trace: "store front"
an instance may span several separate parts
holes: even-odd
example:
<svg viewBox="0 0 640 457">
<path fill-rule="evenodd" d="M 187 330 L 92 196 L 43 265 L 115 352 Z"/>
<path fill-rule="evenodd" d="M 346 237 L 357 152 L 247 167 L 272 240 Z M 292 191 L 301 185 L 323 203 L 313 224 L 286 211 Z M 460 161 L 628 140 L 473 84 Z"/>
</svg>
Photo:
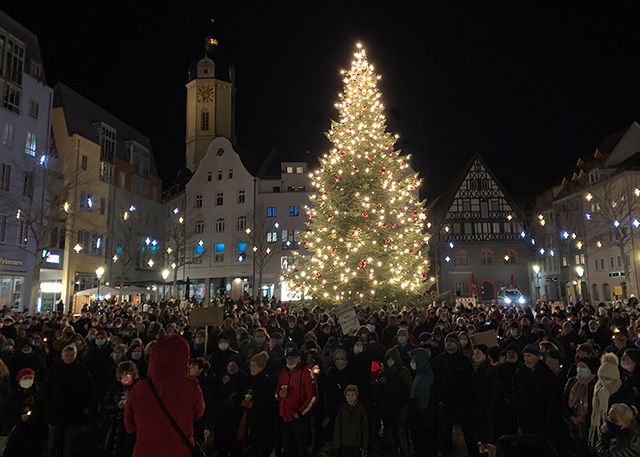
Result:
<svg viewBox="0 0 640 457">
<path fill-rule="evenodd" d="M 20 274 L 13 274 L 6 272 L 0 272 L 0 310 L 6 307 L 11 308 L 20 308 L 21 301 L 23 297 L 24 292 L 25 276 Z"/>
</svg>

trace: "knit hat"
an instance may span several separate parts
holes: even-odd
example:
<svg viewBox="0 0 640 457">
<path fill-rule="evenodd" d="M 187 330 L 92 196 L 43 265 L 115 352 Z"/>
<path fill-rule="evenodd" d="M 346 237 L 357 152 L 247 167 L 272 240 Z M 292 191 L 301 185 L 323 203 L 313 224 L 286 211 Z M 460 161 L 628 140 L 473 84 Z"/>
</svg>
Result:
<svg viewBox="0 0 640 457">
<path fill-rule="evenodd" d="M 357 386 L 352 384 L 348 385 L 347 385 L 344 391 L 345 397 L 348 391 L 349 392 L 355 392 L 356 396 L 360 395 L 359 394 L 359 390 Z"/>
<path fill-rule="evenodd" d="M 16 377 L 16 381 L 19 382 L 22 378 L 26 376 L 30 376 L 35 377 L 35 371 L 29 368 L 23 368 L 17 373 Z"/>
<path fill-rule="evenodd" d="M 262 351 L 251 358 L 251 362 L 252 362 L 262 369 L 266 367 L 269 357 L 268 353 L 266 351 Z"/>
<path fill-rule="evenodd" d="M 453 332 L 448 334 L 447 335 L 445 338 L 445 343 L 448 341 L 452 341 L 456 343 L 458 346 L 460 345 L 459 340 L 457 333 Z"/>
<path fill-rule="evenodd" d="M 620 380 L 620 372 L 618 367 L 619 363 L 618 357 L 612 353 L 605 353 L 602 357 L 600 366 L 597 373 L 599 377 L 603 377 L 611 379 L 618 381 Z"/>
<path fill-rule="evenodd" d="M 523 351 L 523 355 L 527 353 L 538 356 L 540 355 L 539 347 L 537 345 L 533 344 L 527 344 L 524 349 Z"/>
<path fill-rule="evenodd" d="M 598 372 L 598 360 L 594 357 L 586 357 L 578 359 L 577 363 L 584 363 L 588 367 L 592 374 L 594 374 Z"/>
<path fill-rule="evenodd" d="M 431 338 L 431 333 L 427 332 L 422 332 L 421 334 L 420 332 L 419 339 L 420 343 L 424 343 L 428 342 Z"/>
</svg>

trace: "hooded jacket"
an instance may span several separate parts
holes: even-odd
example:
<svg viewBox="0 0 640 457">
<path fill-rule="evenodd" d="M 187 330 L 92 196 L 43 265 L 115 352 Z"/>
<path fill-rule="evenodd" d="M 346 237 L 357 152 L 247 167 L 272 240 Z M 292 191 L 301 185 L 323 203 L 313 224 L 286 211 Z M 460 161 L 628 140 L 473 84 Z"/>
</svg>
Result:
<svg viewBox="0 0 640 457">
<path fill-rule="evenodd" d="M 385 363 L 383 371 L 378 380 L 376 388 L 376 399 L 381 413 L 383 417 L 397 417 L 401 409 L 406 405 L 408 401 L 412 383 L 411 374 L 408 368 L 402 365 L 401 357 L 397 350 L 391 348 L 386 354 L 384 359 Z M 394 362 L 394 366 L 390 368 L 386 362 L 391 358 Z"/>
<path fill-rule="evenodd" d="M 416 363 L 416 374 L 411 387 L 410 394 L 410 399 L 415 401 L 416 407 L 422 410 L 426 410 L 429 404 L 431 393 L 431 388 L 434 379 L 430 364 L 431 358 L 430 352 L 426 349 L 422 348 L 416 348 L 411 353 Z"/>
<path fill-rule="evenodd" d="M 161 338 L 152 346 L 148 375 L 173 418 L 186 436 L 193 442 L 193 423 L 204 414 L 205 406 L 202 393 L 197 380 L 188 376 L 189 347 L 187 341 L 179 335 L 168 335 Z M 151 391 L 148 383 L 143 380 L 135 385 L 127 401 L 125 409 L 125 426 L 128 433 L 137 433 L 133 457 L 190 457 L 191 453 L 170 424 Z"/>
</svg>

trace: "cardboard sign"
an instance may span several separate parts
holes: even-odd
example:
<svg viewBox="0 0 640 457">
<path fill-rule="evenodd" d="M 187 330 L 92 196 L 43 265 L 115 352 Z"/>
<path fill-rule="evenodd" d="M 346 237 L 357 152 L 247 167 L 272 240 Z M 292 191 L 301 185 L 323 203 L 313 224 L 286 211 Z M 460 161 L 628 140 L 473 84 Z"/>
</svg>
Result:
<svg viewBox="0 0 640 457">
<path fill-rule="evenodd" d="M 623 290 L 622 286 L 618 285 L 615 285 L 614 288 L 614 295 L 617 296 L 622 296 L 623 294 Z"/>
<path fill-rule="evenodd" d="M 223 320 L 224 313 L 222 308 L 215 306 L 216 307 L 200 308 L 196 308 L 192 309 L 190 317 L 190 326 L 216 326 L 222 324 Z"/>
<path fill-rule="evenodd" d="M 474 333 L 471 337 L 472 341 L 474 345 L 483 344 L 490 348 L 498 346 L 497 336 L 496 335 L 496 331 L 492 329 L 484 332 Z"/>
<path fill-rule="evenodd" d="M 353 331 L 357 330 L 360 326 L 356 311 L 355 310 L 352 305 L 346 304 L 341 305 L 335 310 L 338 317 L 338 321 L 341 327 L 343 334 L 346 335 Z"/>
</svg>

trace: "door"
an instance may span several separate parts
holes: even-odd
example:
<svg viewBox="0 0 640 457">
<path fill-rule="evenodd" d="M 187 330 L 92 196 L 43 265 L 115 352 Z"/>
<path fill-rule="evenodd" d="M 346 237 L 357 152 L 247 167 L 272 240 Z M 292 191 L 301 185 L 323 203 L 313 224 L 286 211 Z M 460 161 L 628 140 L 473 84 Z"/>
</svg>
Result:
<svg viewBox="0 0 640 457">
<path fill-rule="evenodd" d="M 493 300 L 495 298 L 494 285 L 489 282 L 486 281 L 482 283 L 482 284 L 480 292 L 480 299 L 483 301 Z"/>
</svg>

